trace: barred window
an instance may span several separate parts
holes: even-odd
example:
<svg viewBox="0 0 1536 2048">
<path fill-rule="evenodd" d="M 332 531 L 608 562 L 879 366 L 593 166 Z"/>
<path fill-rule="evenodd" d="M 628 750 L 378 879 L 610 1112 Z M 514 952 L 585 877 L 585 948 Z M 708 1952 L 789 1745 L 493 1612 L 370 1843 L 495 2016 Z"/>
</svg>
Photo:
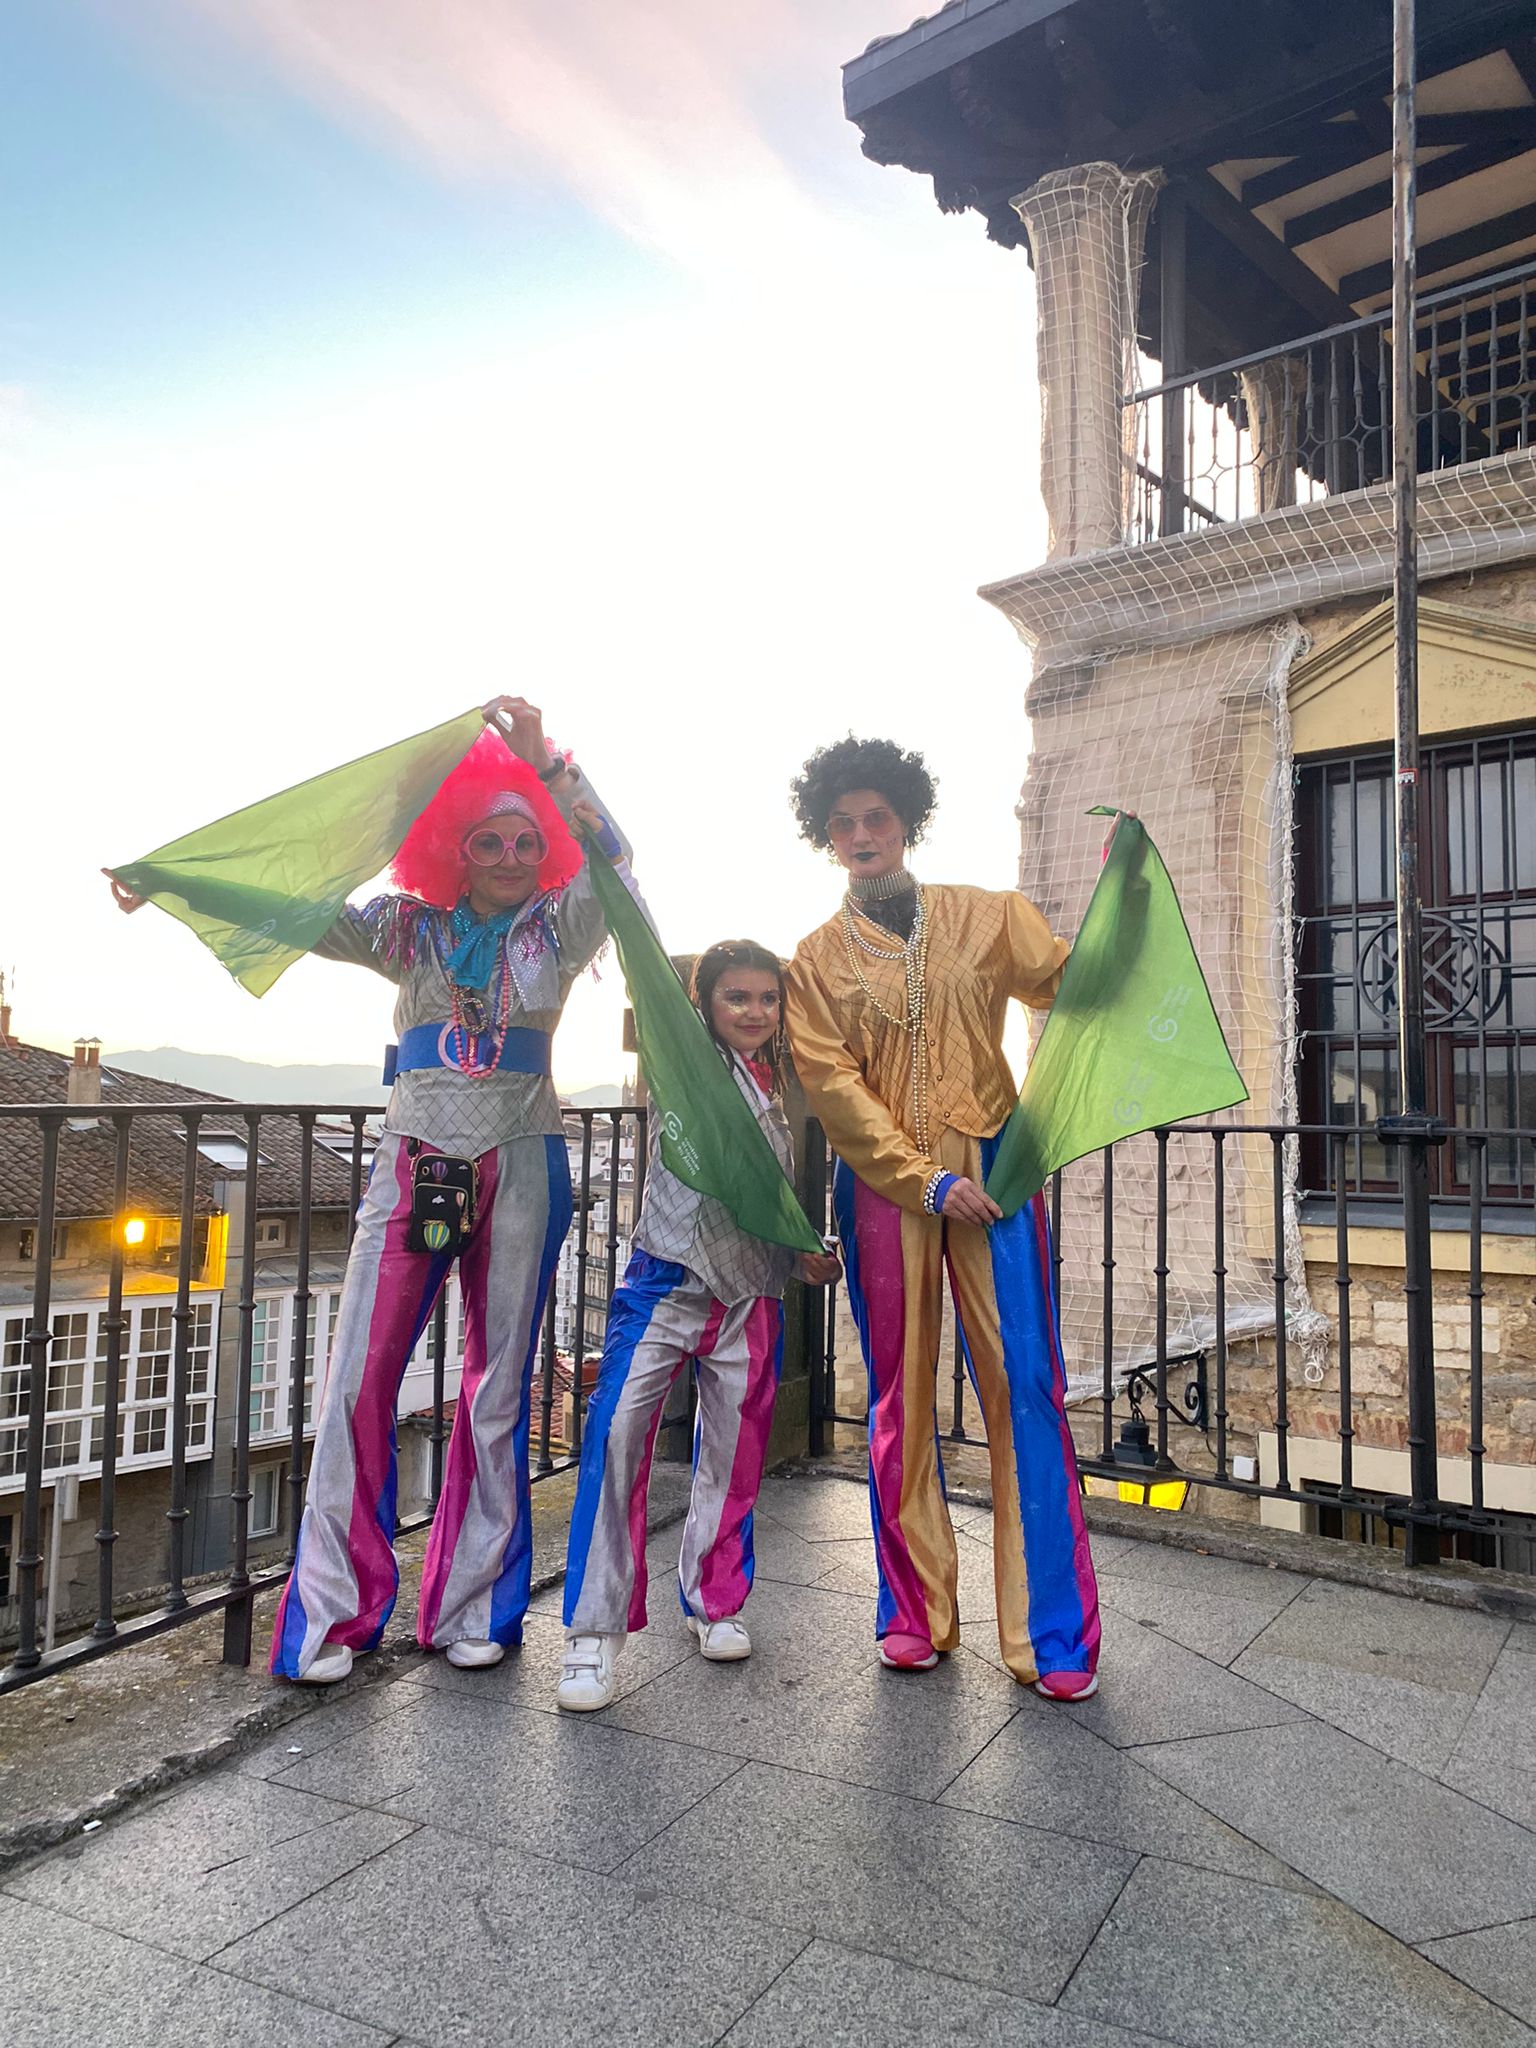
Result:
<svg viewBox="0 0 1536 2048">
<path fill-rule="evenodd" d="M 1439 743 L 1422 751 L 1421 807 L 1429 1109 L 1460 1128 L 1487 1131 L 1484 1192 L 1493 1203 L 1516 1204 L 1536 1192 L 1536 1146 L 1513 1133 L 1536 1128 L 1536 730 Z M 1354 1126 L 1398 1109 L 1393 763 L 1389 749 L 1374 749 L 1304 764 L 1298 769 L 1297 884 L 1301 1114 L 1305 1123 Z M 1389 1202 L 1398 1195 L 1397 1163 L 1390 1150 L 1370 1135 L 1347 1147 L 1344 1193 Z M 1439 1201 L 1466 1202 L 1479 1148 L 1459 1138 L 1431 1152 L 1432 1194 Z M 1303 1176 L 1310 1191 L 1332 1191 L 1333 1159 L 1327 1141 L 1313 1138 L 1304 1149 Z"/>
</svg>

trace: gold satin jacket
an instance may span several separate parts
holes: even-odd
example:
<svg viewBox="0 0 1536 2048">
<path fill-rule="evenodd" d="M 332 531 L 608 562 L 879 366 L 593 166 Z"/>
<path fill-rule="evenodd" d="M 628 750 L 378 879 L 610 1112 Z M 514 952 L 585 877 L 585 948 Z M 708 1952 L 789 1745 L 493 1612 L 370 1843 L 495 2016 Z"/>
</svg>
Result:
<svg viewBox="0 0 1536 2048">
<path fill-rule="evenodd" d="M 1008 998 L 1047 1009 L 1055 995 L 1070 945 L 1054 935 L 1037 907 L 1019 893 L 925 884 L 923 890 L 928 926 L 926 1022 L 929 1055 L 928 1118 L 930 1144 L 947 1128 L 980 1139 L 1001 1129 L 1018 1093 L 1000 1043 Z M 915 1147 L 910 1036 L 880 1015 L 850 966 L 842 910 L 800 942 L 786 975 L 786 1023 L 796 1067 L 810 1102 L 838 1156 L 871 1188 L 909 1210 L 921 1212 L 923 1192 L 940 1164 Z M 902 962 L 858 951 L 858 967 L 886 1010 L 901 1016 L 907 1007 Z M 894 946 L 892 934 L 859 918 L 876 943 Z"/>
</svg>

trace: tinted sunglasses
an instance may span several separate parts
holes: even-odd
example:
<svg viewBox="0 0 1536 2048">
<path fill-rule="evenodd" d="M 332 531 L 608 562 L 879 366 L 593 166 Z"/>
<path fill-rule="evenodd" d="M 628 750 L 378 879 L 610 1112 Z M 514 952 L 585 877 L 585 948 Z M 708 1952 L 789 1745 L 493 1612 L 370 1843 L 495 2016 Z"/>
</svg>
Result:
<svg viewBox="0 0 1536 2048">
<path fill-rule="evenodd" d="M 469 834 L 463 842 L 463 851 L 469 862 L 479 867 L 492 868 L 501 865 L 509 851 L 518 865 L 535 868 L 543 862 L 549 849 L 541 831 L 530 825 L 525 825 L 509 838 L 494 828 L 482 827 Z"/>
<path fill-rule="evenodd" d="M 841 811 L 833 812 L 827 820 L 827 833 L 834 842 L 851 838 L 861 825 L 874 834 L 884 833 L 896 823 L 895 813 L 887 807 L 881 806 L 870 809 L 859 816 Z"/>
</svg>

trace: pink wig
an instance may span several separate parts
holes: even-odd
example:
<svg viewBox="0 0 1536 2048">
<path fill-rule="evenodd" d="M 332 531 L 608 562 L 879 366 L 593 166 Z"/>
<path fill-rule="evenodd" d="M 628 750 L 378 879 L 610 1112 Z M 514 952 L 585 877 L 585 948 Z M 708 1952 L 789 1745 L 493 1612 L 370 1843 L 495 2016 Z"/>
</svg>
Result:
<svg viewBox="0 0 1536 2048">
<path fill-rule="evenodd" d="M 488 727 L 482 732 L 413 823 L 391 865 L 398 888 L 443 909 L 451 909 L 465 891 L 467 867 L 461 846 L 466 832 L 489 814 L 496 796 L 511 790 L 530 803 L 549 848 L 538 874 L 541 891 L 562 887 L 574 877 L 583 862 L 580 848 L 534 768 L 512 754 L 499 734 Z"/>
</svg>

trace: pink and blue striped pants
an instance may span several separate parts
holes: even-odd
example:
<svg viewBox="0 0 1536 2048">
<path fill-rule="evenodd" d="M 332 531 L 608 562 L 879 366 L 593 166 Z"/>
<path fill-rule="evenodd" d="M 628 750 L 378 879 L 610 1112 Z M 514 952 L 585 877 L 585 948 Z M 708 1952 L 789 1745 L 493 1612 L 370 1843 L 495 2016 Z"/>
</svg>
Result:
<svg viewBox="0 0 1536 2048">
<path fill-rule="evenodd" d="M 946 1503 L 935 1401 L 944 1275 L 947 1268 L 968 1367 L 984 1417 L 991 1473 L 997 1626 L 1003 1662 L 1022 1683 L 1054 1672 L 1095 1672 L 1101 1637 L 1098 1597 L 1065 1403 L 1066 1382 L 1052 1281 L 1049 1227 L 1042 1195 L 988 1229 L 903 1210 L 837 1162 L 833 1199 L 845 1258 L 848 1293 L 869 1375 L 869 1484 L 879 1584 L 875 1634 L 911 1633 L 948 1652 L 960 1642 L 957 1546 Z M 999 1141 L 943 1131 L 933 1156 L 946 1169 L 983 1185 Z"/>
<path fill-rule="evenodd" d="M 460 1639 L 519 1643 L 531 1585 L 529 1470 L 530 1380 L 543 1307 L 572 1209 L 567 1153 L 562 1137 L 531 1136 L 512 1140 L 479 1157 L 479 1207 L 473 1232 L 459 1255 L 465 1324 L 462 1382 L 422 1576 L 417 1632 L 423 1647 L 438 1648 Z M 295 1564 L 277 1611 L 271 1657 L 273 1673 L 297 1680 L 327 1642 L 363 1651 L 376 1647 L 395 1604 L 399 1577 L 394 1545 L 397 1474 L 396 1405 L 403 1374 L 449 1274 L 453 1256 L 407 1250 L 413 1160 L 408 1139 L 387 1132 L 379 1144 L 350 1255 L 320 1411 Z"/>
<path fill-rule="evenodd" d="M 694 1361 L 698 1394 L 692 1494 L 681 1545 L 679 1584 L 684 1613 L 712 1622 L 739 1613 L 753 1579 L 752 1514 L 762 1478 L 782 1357 L 783 1309 L 779 1299 L 764 1296 L 727 1306 L 682 1265 L 636 1250 L 610 1306 L 602 1365 L 589 1405 L 569 1538 L 563 1609 L 565 1625 L 573 1633 L 624 1634 L 646 1626 L 647 1493 L 656 1438 L 668 1393 L 687 1361 Z"/>
</svg>

